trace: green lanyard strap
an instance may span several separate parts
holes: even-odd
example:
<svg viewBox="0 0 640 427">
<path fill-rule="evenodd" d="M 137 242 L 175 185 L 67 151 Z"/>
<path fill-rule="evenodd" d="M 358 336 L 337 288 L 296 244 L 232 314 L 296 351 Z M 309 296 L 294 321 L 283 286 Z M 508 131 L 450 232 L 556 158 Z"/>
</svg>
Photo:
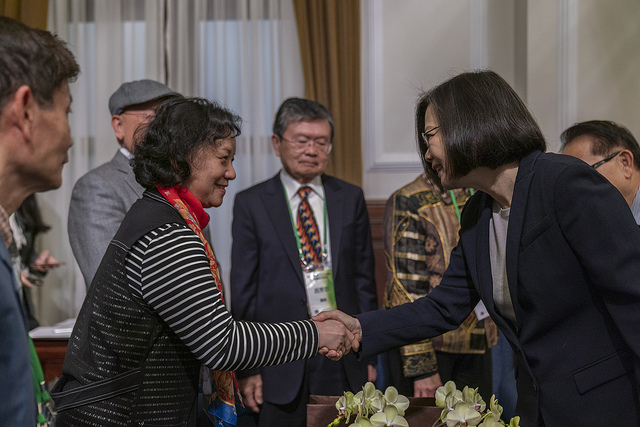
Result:
<svg viewBox="0 0 640 427">
<path fill-rule="evenodd" d="M 461 219 L 461 215 L 459 207 L 453 190 L 449 190 L 450 195 L 452 200 L 452 202 L 456 215 L 458 219 L 458 223 L 460 223 Z M 473 188 L 469 188 L 470 194 L 474 195 L 475 192 Z"/>
<path fill-rule="evenodd" d="M 34 386 L 34 392 L 38 409 L 37 420 L 37 425 L 46 425 L 47 423 L 44 408 L 50 401 L 50 397 L 45 387 L 44 376 L 42 368 L 32 339 L 29 336 L 29 343 Z"/>
</svg>

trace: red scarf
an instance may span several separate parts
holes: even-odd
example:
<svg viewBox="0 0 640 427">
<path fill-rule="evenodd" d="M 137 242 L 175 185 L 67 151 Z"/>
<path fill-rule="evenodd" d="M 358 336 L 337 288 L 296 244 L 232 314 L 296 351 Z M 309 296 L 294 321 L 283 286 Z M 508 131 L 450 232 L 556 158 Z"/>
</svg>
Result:
<svg viewBox="0 0 640 427">
<path fill-rule="evenodd" d="M 213 251 L 201 230 L 209 223 L 209 216 L 204 210 L 201 203 L 190 191 L 183 187 L 177 186 L 172 188 L 157 188 L 161 195 L 176 208 L 187 224 L 198 236 L 203 244 L 210 263 L 210 270 L 217 288 L 222 299 L 222 287 L 217 262 Z M 237 421 L 236 400 L 243 406 L 239 392 L 234 371 L 225 371 L 211 370 L 211 376 L 215 389 L 212 394 L 210 407 L 208 411 L 228 425 L 235 425 Z"/>
</svg>

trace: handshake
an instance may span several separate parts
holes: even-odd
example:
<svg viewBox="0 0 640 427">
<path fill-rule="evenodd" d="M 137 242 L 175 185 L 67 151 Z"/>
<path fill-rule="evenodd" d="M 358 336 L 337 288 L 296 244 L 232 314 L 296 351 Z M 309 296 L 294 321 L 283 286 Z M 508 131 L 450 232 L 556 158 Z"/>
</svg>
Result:
<svg viewBox="0 0 640 427">
<path fill-rule="evenodd" d="M 311 319 L 316 325 L 319 336 L 318 352 L 326 356 L 330 359 L 336 361 L 351 350 L 358 351 L 362 338 L 362 331 L 360 323 L 357 319 L 338 310 L 322 312 Z"/>
</svg>

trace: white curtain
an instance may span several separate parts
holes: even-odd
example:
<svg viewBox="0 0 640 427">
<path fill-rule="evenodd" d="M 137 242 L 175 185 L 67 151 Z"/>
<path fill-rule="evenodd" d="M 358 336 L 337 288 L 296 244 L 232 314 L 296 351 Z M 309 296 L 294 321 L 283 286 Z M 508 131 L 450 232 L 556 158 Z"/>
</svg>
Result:
<svg viewBox="0 0 640 427">
<path fill-rule="evenodd" d="M 121 83 L 144 78 L 157 80 L 188 96 L 198 96 L 216 100 L 242 116 L 244 121 L 242 135 L 238 138 L 235 165 L 238 177 L 231 184 L 222 207 L 211 210 L 211 236 L 227 289 L 230 263 L 232 201 L 237 192 L 273 175 L 281 167 L 270 144 L 272 120 L 281 101 L 290 96 L 304 96 L 304 86 L 292 0 L 49 0 L 49 29 L 68 43 L 81 67 L 81 76 L 71 85 L 73 114 L 70 119 L 74 144 L 69 153 L 69 163 L 64 167 L 62 188 L 38 196 L 44 218 L 53 227 L 41 240 L 41 247 L 50 249 L 54 256 L 67 264 L 48 275 L 45 285 L 34 294 L 38 317 L 42 324 L 51 324 L 76 315 L 85 296 L 85 286 L 68 244 L 67 225 L 68 206 L 73 185 L 84 173 L 111 159 L 118 147 L 110 122 L 108 99 Z"/>
</svg>

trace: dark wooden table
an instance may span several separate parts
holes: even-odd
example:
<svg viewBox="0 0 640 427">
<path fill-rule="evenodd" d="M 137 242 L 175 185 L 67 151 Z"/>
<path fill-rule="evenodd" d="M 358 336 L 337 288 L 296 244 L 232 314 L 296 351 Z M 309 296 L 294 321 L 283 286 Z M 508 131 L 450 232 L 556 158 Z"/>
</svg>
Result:
<svg viewBox="0 0 640 427">
<path fill-rule="evenodd" d="M 68 339 L 59 339 L 35 338 L 33 341 L 37 353 L 44 373 L 44 378 L 47 383 L 61 376 L 63 362 L 66 352 L 68 341 Z"/>
</svg>

